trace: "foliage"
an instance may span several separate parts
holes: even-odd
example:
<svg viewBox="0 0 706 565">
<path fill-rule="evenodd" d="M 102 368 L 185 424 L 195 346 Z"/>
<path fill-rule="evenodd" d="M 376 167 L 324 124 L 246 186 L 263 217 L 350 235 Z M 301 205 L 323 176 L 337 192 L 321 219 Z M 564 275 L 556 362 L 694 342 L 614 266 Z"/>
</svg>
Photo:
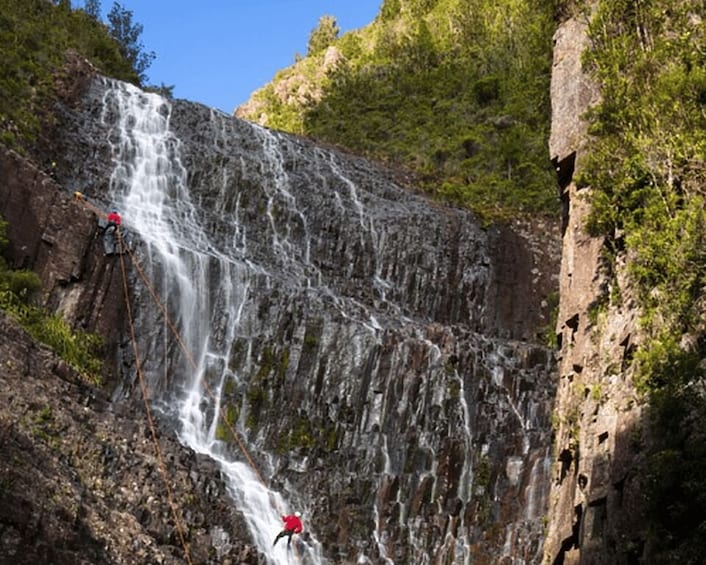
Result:
<svg viewBox="0 0 706 565">
<path fill-rule="evenodd" d="M 48 346 L 79 373 L 86 381 L 98 385 L 101 381 L 102 362 L 99 356 L 99 352 L 103 340 L 98 335 L 87 332 L 72 330 L 68 324 L 59 316 L 50 314 L 43 309 L 30 303 L 26 297 L 15 294 L 0 283 L 0 308 L 14 319 L 34 338 Z"/>
<path fill-rule="evenodd" d="M 235 441 L 234 432 L 236 423 L 239 416 L 239 410 L 237 406 L 233 404 L 227 404 L 224 408 L 219 419 L 215 434 L 216 439 L 228 442 Z"/>
<path fill-rule="evenodd" d="M 140 40 L 143 29 L 142 25 L 138 23 L 134 23 L 132 19 L 133 15 L 131 11 L 126 9 L 116 1 L 108 14 L 109 28 L 110 34 L 119 44 L 122 55 L 131 63 L 132 67 L 137 74 L 141 83 L 145 82 L 147 78 L 145 74 L 146 69 L 150 66 L 155 57 L 154 52 L 145 52 L 144 47 Z"/>
<path fill-rule="evenodd" d="M 702 513 L 706 484 L 702 470 L 706 463 L 703 432 L 706 421 L 706 396 L 703 391 L 706 350 L 706 301 L 703 296 L 706 280 L 706 189 L 706 115 L 703 111 L 706 94 L 706 31 L 702 25 L 703 3 L 696 0 L 642 0 L 605 0 L 600 2 L 590 25 L 591 48 L 586 54 L 584 64 L 602 88 L 602 102 L 588 113 L 592 143 L 581 183 L 592 187 L 592 213 L 586 226 L 591 234 L 604 237 L 612 257 L 628 256 L 628 273 L 638 295 L 644 343 L 634 356 L 636 384 L 650 402 L 652 446 L 648 449 L 646 492 L 653 562 L 697 563 L 706 549 L 706 525 Z"/>
<path fill-rule="evenodd" d="M 11 270 L 6 268 L 3 261 L 0 258 L 0 289 L 9 291 L 23 302 L 28 302 L 31 298 L 41 287 L 41 283 L 35 272 L 24 270 Z"/>
<path fill-rule="evenodd" d="M 285 441 L 287 445 L 286 451 L 289 451 L 300 448 L 309 449 L 313 448 L 317 443 L 314 434 L 314 430 L 310 421 L 305 416 L 299 415 L 296 420 L 291 430 L 290 429 Z"/>
<path fill-rule="evenodd" d="M 543 341 L 548 347 L 554 349 L 558 348 L 558 338 L 556 329 L 559 311 L 559 293 L 557 291 L 549 294 L 546 298 L 550 314 L 548 322 L 541 330 Z"/>
<path fill-rule="evenodd" d="M 704 214 L 706 169 L 702 160 L 706 147 L 706 117 L 701 110 L 706 97 L 706 56 L 703 52 L 704 31 L 692 20 L 699 3 L 688 0 L 674 4 L 665 0 L 652 0 L 640 3 L 640 9 L 628 0 L 601 4 L 591 27 L 592 49 L 586 57 L 586 64 L 603 87 L 603 102 L 589 113 L 593 143 L 582 182 L 593 187 L 592 213 L 587 226 L 591 234 L 605 236 L 612 249 L 626 248 L 631 255 L 630 273 L 638 288 L 646 332 L 654 337 L 703 332 L 701 291 L 706 275 L 706 255 L 704 251 L 706 219 Z"/>
<path fill-rule="evenodd" d="M 173 92 L 176 85 L 166 85 L 162 83 L 158 86 L 154 85 L 144 88 L 145 91 L 155 93 L 161 96 L 172 100 L 174 96 Z"/>
<path fill-rule="evenodd" d="M 694 564 L 703 563 L 703 553 L 706 546 L 706 520 L 703 515 L 706 504 L 706 475 L 703 471 L 706 460 L 706 398 L 703 391 L 692 387 L 675 394 L 662 392 L 653 397 L 653 428 L 660 430 L 646 466 L 645 495 L 647 501 L 650 536 L 657 548 L 653 563 L 673 563 Z"/>
<path fill-rule="evenodd" d="M 36 291 L 40 288 L 41 284 L 39 279 L 35 273 L 25 270 L 11 270 L 6 263 L 5 259 L 0 254 L 0 292 L 11 295 L 11 299 L 27 305 Z M 2 253 L 9 242 L 7 236 L 7 223 L 0 215 L 0 253 Z"/>
<path fill-rule="evenodd" d="M 81 10 L 71 10 L 70 3 L 62 2 L 57 5 L 47 0 L 0 0 L 0 57 L 3 63 L 0 67 L 0 143 L 19 149 L 32 143 L 40 133 L 43 123 L 50 119 L 47 109 L 51 107 L 54 96 L 54 77 L 64 65 L 66 54 L 73 51 L 88 59 L 101 73 L 123 80 L 139 84 L 142 68 L 132 68 L 133 60 L 127 58 L 121 51 L 121 46 L 110 34 L 107 27 L 98 21 L 92 12 Z M 138 55 L 136 62 L 142 61 Z"/>
<path fill-rule="evenodd" d="M 63 359 L 73 367 L 88 381 L 97 385 L 101 383 L 101 376 L 102 362 L 96 354 L 103 342 L 100 336 L 87 332 L 73 330 L 60 316 L 47 314 L 39 309 L 36 313 L 30 313 L 29 323 L 24 322 L 25 327 L 34 338 L 48 345 Z"/>
<path fill-rule="evenodd" d="M 100 20 L 101 8 L 101 4 L 100 0 L 85 0 L 83 10 L 90 16 L 96 20 Z"/>
<path fill-rule="evenodd" d="M 307 56 L 312 56 L 320 53 L 326 50 L 338 37 L 340 30 L 336 20 L 333 16 L 325 15 L 320 18 L 317 26 L 312 32 L 308 41 Z"/>
<path fill-rule="evenodd" d="M 520 213 L 557 213 L 556 180 L 548 159 L 549 93 L 553 24 L 553 5 L 535 0 L 385 0 L 375 21 L 368 27 L 345 34 L 331 43 L 342 54 L 337 64 L 324 66 L 323 53 L 314 53 L 278 74 L 267 86 L 252 97 L 258 104 L 257 115 L 245 116 L 255 120 L 267 115 L 266 126 L 317 138 L 415 172 L 428 192 L 449 202 L 474 209 L 485 216 L 495 218 Z M 312 95 L 304 98 L 294 93 L 305 83 Z M 291 85 L 284 96 L 282 84 Z"/>
<path fill-rule="evenodd" d="M 7 228 L 8 224 L 0 215 L 0 252 L 2 252 L 5 248 L 9 242 L 7 236 Z M 2 259 L 0 256 L 0 262 Z"/>
</svg>

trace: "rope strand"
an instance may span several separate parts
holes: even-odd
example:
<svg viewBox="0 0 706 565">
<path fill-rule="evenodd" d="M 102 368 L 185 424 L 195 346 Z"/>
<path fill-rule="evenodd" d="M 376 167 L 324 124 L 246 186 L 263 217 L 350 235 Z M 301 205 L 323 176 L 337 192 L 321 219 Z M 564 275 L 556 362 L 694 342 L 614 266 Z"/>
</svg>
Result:
<svg viewBox="0 0 706 565">
<path fill-rule="evenodd" d="M 145 411 L 156 453 L 159 467 L 167 492 L 168 502 L 170 506 L 179 538 L 185 553 L 187 564 L 192 565 L 189 548 L 169 483 L 166 468 L 159 444 L 153 418 L 149 405 L 149 391 L 144 378 L 138 350 L 133 317 L 130 304 L 124 255 L 126 251 L 133 265 L 163 316 L 165 322 L 193 370 L 197 372 L 198 366 L 178 329 L 173 322 L 162 300 L 158 297 L 153 285 L 130 248 L 124 245 L 120 226 L 116 226 L 116 235 L 118 240 L 123 290 L 137 375 L 142 394 Z M 219 416 L 238 445 L 242 453 L 264 487 L 268 489 L 267 484 L 255 462 L 238 434 L 231 424 L 222 405 L 219 405 Z M 82 204 L 101 217 L 107 217 L 107 215 L 86 199 L 80 192 L 74 193 L 76 201 Z M 201 383 L 212 400 L 218 405 L 218 400 L 208 384 L 207 380 L 202 378 Z M 296 561 L 300 563 L 301 557 L 299 548 L 295 544 L 294 555 Z M 280 514 L 281 510 L 270 492 L 270 501 Z"/>
<path fill-rule="evenodd" d="M 125 263 L 123 255 L 123 244 L 119 225 L 116 226 L 116 234 L 119 245 L 121 270 L 124 296 L 130 332 L 131 342 L 135 359 L 136 371 L 142 394 L 145 411 L 158 462 L 158 466 L 167 492 L 168 502 L 174 518 L 178 536 L 184 550 L 188 565 L 192 563 L 188 544 L 186 540 L 180 518 L 174 500 L 172 490 L 169 483 L 163 456 L 160 447 L 149 403 L 149 393 L 142 372 L 131 308 L 130 304 Z"/>
</svg>

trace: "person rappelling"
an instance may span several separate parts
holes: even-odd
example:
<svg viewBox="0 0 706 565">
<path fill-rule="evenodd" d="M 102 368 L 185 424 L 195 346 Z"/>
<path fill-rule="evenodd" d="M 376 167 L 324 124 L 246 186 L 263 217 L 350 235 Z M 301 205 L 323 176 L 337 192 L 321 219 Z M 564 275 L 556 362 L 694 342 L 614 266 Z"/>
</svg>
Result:
<svg viewBox="0 0 706 565">
<path fill-rule="evenodd" d="M 108 224 L 106 230 L 112 228 L 114 230 L 118 228 L 121 224 L 121 217 L 117 209 L 112 209 L 110 213 L 108 214 L 107 218 Z"/>
<path fill-rule="evenodd" d="M 121 251 L 122 241 L 129 245 L 129 235 L 122 225 L 122 218 L 117 208 L 112 208 L 110 212 L 107 214 L 101 210 L 87 199 L 81 192 L 77 191 L 73 193 L 76 201 L 85 206 L 95 213 L 98 217 L 98 222 L 99 228 L 103 229 L 103 244 L 105 255 L 119 254 Z"/>
<path fill-rule="evenodd" d="M 278 534 L 273 543 L 273 547 L 277 544 L 278 540 L 284 536 L 288 536 L 288 540 L 287 547 L 290 548 L 293 534 L 300 534 L 303 529 L 301 518 L 301 513 L 297 511 L 292 515 L 281 516 L 285 528 Z"/>
</svg>

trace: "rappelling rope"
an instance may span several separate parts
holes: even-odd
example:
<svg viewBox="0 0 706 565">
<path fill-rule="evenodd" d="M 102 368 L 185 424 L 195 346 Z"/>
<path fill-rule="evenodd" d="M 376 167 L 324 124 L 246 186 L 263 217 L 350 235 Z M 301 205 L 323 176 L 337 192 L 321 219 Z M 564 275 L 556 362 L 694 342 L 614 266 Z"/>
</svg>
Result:
<svg viewBox="0 0 706 565">
<path fill-rule="evenodd" d="M 136 372 L 142 393 L 145 410 L 158 462 L 158 466 L 167 492 L 168 502 L 173 515 L 178 536 L 184 550 L 187 563 L 192 564 L 189 548 L 175 503 L 162 453 L 160 448 L 154 423 L 149 404 L 148 390 L 142 373 L 136 338 L 133 318 L 130 304 L 125 263 L 123 253 L 123 243 L 119 225 L 116 226 L 116 234 L 119 245 L 123 291 L 132 346 L 135 359 Z"/>
<path fill-rule="evenodd" d="M 191 564 L 189 551 L 169 486 L 166 468 L 159 446 L 153 420 L 148 401 L 148 389 L 144 381 L 138 354 L 137 343 L 128 292 L 126 271 L 124 261 L 124 254 L 126 250 L 134 266 L 163 315 L 166 322 L 184 354 L 194 371 L 198 371 L 198 366 L 178 330 L 172 321 L 165 306 L 156 293 L 152 284 L 129 247 L 124 246 L 119 226 L 115 226 L 119 245 L 122 278 L 124 294 L 130 328 L 133 351 L 136 361 L 136 369 L 143 396 L 146 412 L 160 466 L 160 470 L 167 490 L 169 503 L 173 513 L 179 537 L 184 549 L 189 564 Z M 219 409 L 219 413 L 222 420 L 262 484 L 267 488 L 267 484 L 258 468 L 239 435 L 231 425 L 222 405 Z M 75 199 L 101 217 L 108 216 L 104 212 L 88 201 L 82 193 L 74 192 Z M 218 400 L 206 380 L 202 379 L 204 387 L 214 403 L 218 404 Z M 299 549 L 295 544 L 295 557 L 298 563 L 301 557 Z M 281 512 L 278 503 L 270 497 L 274 506 Z"/>
<path fill-rule="evenodd" d="M 172 321 L 165 306 L 156 293 L 152 284 L 132 252 L 128 247 L 127 251 L 135 268 L 143 281 L 155 302 L 161 311 L 164 318 L 183 352 L 194 371 L 198 371 L 198 366 L 183 339 L 180 333 Z M 222 406 L 220 406 L 219 413 L 231 435 L 235 440 L 242 452 L 264 486 L 268 486 L 246 447 L 235 430 L 230 423 Z M 213 401 L 217 403 L 217 399 L 210 387 L 206 379 L 201 379 L 204 387 Z"/>
<path fill-rule="evenodd" d="M 198 371 L 198 367 L 191 353 L 179 331 L 173 322 L 163 302 L 158 296 L 150 279 L 145 273 L 135 255 L 129 247 L 125 248 L 132 262 L 132 263 L 156 304 L 160 310 L 168 326 L 175 338 L 181 349 L 194 371 Z M 230 423 L 224 410 L 222 404 L 218 410 L 222 420 L 235 440 L 249 464 L 256 474 L 262 484 L 269 490 L 266 482 L 239 435 Z M 217 404 L 217 399 L 205 378 L 201 380 L 205 389 L 213 401 Z M 301 550 L 295 542 L 294 549 L 294 558 L 296 563 L 300 563 L 302 558 Z M 270 500 L 281 515 L 281 509 L 277 502 L 270 493 Z M 121 259 L 123 249 L 121 246 Z"/>
<path fill-rule="evenodd" d="M 76 201 L 82 204 L 91 210 L 97 215 L 106 218 L 107 214 L 94 205 L 89 201 L 87 199 L 80 191 L 74 192 L 74 197 Z"/>
<path fill-rule="evenodd" d="M 121 240 L 121 260 L 123 256 L 123 249 L 127 251 L 132 263 L 156 304 L 160 310 L 168 326 L 193 370 L 197 371 L 198 367 L 191 353 L 179 331 L 173 322 L 163 302 L 158 296 L 150 279 L 145 273 L 135 255 L 129 247 L 123 248 Z M 239 435 L 230 423 L 224 410 L 222 404 L 218 410 L 222 420 L 235 440 L 249 464 L 256 474 L 262 484 L 269 489 L 258 467 L 250 455 Z M 205 378 L 202 380 L 204 387 L 213 401 L 217 404 L 217 399 Z M 301 553 L 299 548 L 295 543 L 294 552 L 294 556 L 297 563 L 301 563 Z M 275 500 L 271 497 L 271 501 L 281 514 L 281 509 Z"/>
<path fill-rule="evenodd" d="M 133 264 L 137 270 L 155 302 L 161 311 L 165 320 L 172 332 L 180 347 L 190 364 L 193 370 L 197 371 L 198 367 L 191 353 L 185 343 L 180 333 L 173 323 L 164 305 L 157 295 L 152 284 L 132 252 L 128 247 L 124 247 L 120 232 L 118 231 L 119 239 L 121 262 L 126 249 Z M 250 454 L 237 433 L 230 423 L 221 405 L 219 413 L 231 435 L 235 440 L 248 462 L 255 472 L 262 484 L 267 487 L 267 484 Z M 76 201 L 85 206 L 101 217 L 107 217 L 105 213 L 86 199 L 85 195 L 78 191 L 73 193 Z M 204 378 L 203 381 L 204 387 L 213 401 L 217 404 L 217 399 L 207 382 Z"/>
</svg>

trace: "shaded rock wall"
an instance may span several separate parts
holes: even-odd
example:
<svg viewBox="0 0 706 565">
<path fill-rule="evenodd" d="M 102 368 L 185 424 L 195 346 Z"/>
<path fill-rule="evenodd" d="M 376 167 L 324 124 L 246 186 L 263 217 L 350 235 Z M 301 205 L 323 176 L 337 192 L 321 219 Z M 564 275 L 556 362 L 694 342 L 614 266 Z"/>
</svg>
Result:
<svg viewBox="0 0 706 565">
<path fill-rule="evenodd" d="M 590 209 L 586 198 L 591 187 L 578 189 L 574 181 L 575 173 L 580 172 L 587 139 L 586 126 L 582 116 L 586 109 L 599 100 L 599 90 L 582 72 L 580 56 L 588 44 L 585 16 L 565 21 L 556 32 L 551 92 L 553 113 L 550 152 L 558 173 L 564 208 L 563 246 L 560 281 L 560 305 L 557 328 L 560 346 L 558 386 L 555 413 L 556 433 L 547 537 L 544 548 L 546 563 L 590 563 L 594 564 L 636 563 L 641 554 L 643 522 L 640 511 L 639 475 L 636 471 L 637 454 L 633 441 L 639 431 L 642 410 L 626 369 L 637 338 L 635 306 L 619 262 L 615 279 L 609 278 L 604 269 L 601 239 L 588 237 L 583 228 Z M 590 312 L 613 286 L 618 285 L 623 299 L 621 305 L 592 316 Z"/>
<path fill-rule="evenodd" d="M 187 551 L 192 563 L 227 563 L 222 556 L 231 555 L 232 562 L 258 564 L 256 552 L 234 539 L 244 526 L 228 503 L 225 486 L 215 465 L 185 449 L 169 432 L 157 428 L 158 452 L 141 405 L 112 404 L 106 394 L 83 383 L 73 370 L 48 349 L 35 341 L 0 311 L 0 486 L 0 562 L 4 565 L 33 565 L 40 563 L 59 565 L 94 564 L 185 563 Z M 187 549 L 180 541 L 179 528 L 184 532 Z M 168 469 L 167 483 L 162 468 Z"/>
<path fill-rule="evenodd" d="M 8 222 L 7 234 L 9 242 L 5 255 L 12 268 L 25 268 L 35 271 L 42 281 L 42 296 L 38 299 L 52 311 L 58 311 L 77 329 L 97 333 L 104 337 L 106 365 L 105 382 L 114 386 L 121 357 L 121 343 L 125 332 L 123 291 L 118 262 L 100 253 L 96 214 L 80 204 L 48 174 L 29 160 L 11 151 L 0 148 L 0 213 Z"/>
</svg>

